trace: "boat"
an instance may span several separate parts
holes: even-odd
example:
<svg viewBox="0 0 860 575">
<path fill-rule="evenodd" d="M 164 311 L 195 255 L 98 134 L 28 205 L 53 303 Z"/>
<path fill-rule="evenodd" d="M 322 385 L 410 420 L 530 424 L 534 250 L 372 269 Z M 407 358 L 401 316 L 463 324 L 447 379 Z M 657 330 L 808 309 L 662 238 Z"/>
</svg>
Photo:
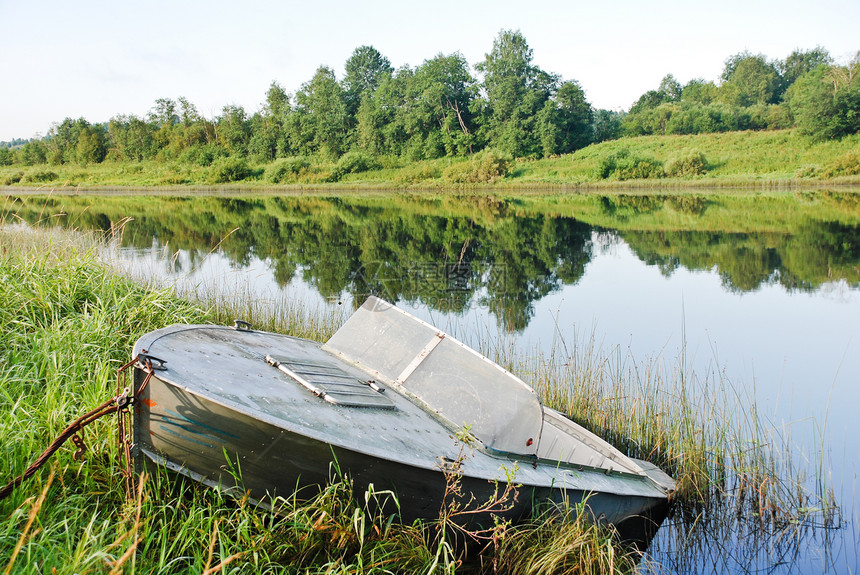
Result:
<svg viewBox="0 0 860 575">
<path fill-rule="evenodd" d="M 562 414 L 543 405 L 536 392 L 521 379 L 444 332 L 381 299 L 370 296 L 326 343 L 252 329 L 247 323 L 237 321 L 235 326 L 173 325 L 142 335 L 134 347 L 136 362 L 132 453 L 138 470 L 157 465 L 264 506 L 276 498 L 323 486 L 332 479 L 332 465 L 352 480 L 357 494 L 367 490 L 394 492 L 402 521 L 439 518 L 452 477 L 458 482 L 464 505 L 493 501 L 505 487 L 515 495 L 491 512 L 514 522 L 525 520 L 545 503 L 584 503 L 596 520 L 614 525 L 625 541 L 647 542 L 666 515 L 675 482 L 651 463 L 630 458 Z M 470 517 L 469 522 L 487 520 L 488 512 Z"/>
</svg>

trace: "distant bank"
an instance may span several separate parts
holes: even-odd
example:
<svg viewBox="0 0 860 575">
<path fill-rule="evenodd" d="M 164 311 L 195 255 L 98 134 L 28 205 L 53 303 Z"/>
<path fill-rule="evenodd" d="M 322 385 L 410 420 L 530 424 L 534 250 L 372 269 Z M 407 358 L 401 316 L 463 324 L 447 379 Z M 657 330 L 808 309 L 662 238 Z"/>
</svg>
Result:
<svg viewBox="0 0 860 575">
<path fill-rule="evenodd" d="M 412 162 L 400 158 L 374 157 L 359 151 L 347 153 L 334 162 L 315 157 L 295 156 L 261 164 L 242 157 L 223 157 L 208 165 L 163 161 L 126 161 L 84 165 L 77 164 L 20 166 L 0 166 L 0 185 L 8 189 L 35 189 L 60 191 L 121 189 L 190 191 L 197 190 L 277 190 L 410 189 L 453 190 L 476 189 L 569 189 L 573 190 L 678 187 L 809 186 L 860 185 L 860 133 L 839 140 L 813 141 L 794 130 L 732 132 L 683 136 L 654 136 L 628 137 L 591 145 L 570 154 L 540 159 L 516 158 L 488 149 L 472 156 Z"/>
</svg>

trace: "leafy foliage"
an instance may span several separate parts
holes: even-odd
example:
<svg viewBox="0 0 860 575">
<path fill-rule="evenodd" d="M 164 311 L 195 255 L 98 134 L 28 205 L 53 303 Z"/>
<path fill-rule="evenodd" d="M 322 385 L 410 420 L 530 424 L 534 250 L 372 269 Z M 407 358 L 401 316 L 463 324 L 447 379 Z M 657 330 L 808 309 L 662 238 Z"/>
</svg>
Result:
<svg viewBox="0 0 860 575">
<path fill-rule="evenodd" d="M 469 161 L 454 164 L 444 171 L 443 176 L 449 183 L 460 184 L 494 183 L 508 175 L 513 161 L 509 155 L 493 150 L 485 150 L 472 157 Z"/>
<path fill-rule="evenodd" d="M 673 157 L 666 163 L 665 170 L 667 176 L 672 177 L 697 176 L 705 173 L 707 169 L 707 162 L 704 155 L 700 151 L 694 150 Z"/>
<path fill-rule="evenodd" d="M 841 155 L 828 165 L 822 171 L 822 175 L 829 178 L 832 177 L 856 175 L 860 174 L 860 147 Z"/>
<path fill-rule="evenodd" d="M 213 177 L 215 183 L 224 183 L 240 181 L 250 177 L 252 175 L 252 171 L 247 162 L 244 158 L 236 157 L 225 157 L 214 164 L 213 168 L 214 172 Z"/>
<path fill-rule="evenodd" d="M 663 164 L 654 158 L 636 155 L 626 149 L 622 149 L 617 152 L 609 155 L 601 159 L 597 169 L 597 177 L 601 179 L 614 179 L 620 181 L 634 179 L 662 178 L 664 174 Z"/>
<path fill-rule="evenodd" d="M 789 90 L 787 95 L 790 108 L 797 125 L 802 132 L 818 140 L 838 138 L 860 132 L 860 52 L 848 66 L 820 66 L 799 78 Z"/>
<path fill-rule="evenodd" d="M 371 170 L 378 169 L 381 165 L 370 155 L 362 151 L 354 150 L 342 155 L 335 166 L 338 173 L 343 175 L 353 173 L 359 173 Z"/>
<path fill-rule="evenodd" d="M 25 181 L 42 183 L 57 180 L 59 176 L 57 173 L 49 170 L 37 170 L 25 174 L 20 181 Z"/>
<path fill-rule="evenodd" d="M 226 152 L 222 147 L 212 144 L 195 144 L 185 150 L 180 157 L 181 161 L 203 167 L 210 166 L 216 160 L 227 156 Z"/>
<path fill-rule="evenodd" d="M 305 157 L 290 157 L 281 159 L 276 162 L 267 168 L 266 173 L 266 178 L 273 183 L 282 183 L 298 176 L 301 172 L 309 169 L 311 165 L 309 160 Z"/>
</svg>

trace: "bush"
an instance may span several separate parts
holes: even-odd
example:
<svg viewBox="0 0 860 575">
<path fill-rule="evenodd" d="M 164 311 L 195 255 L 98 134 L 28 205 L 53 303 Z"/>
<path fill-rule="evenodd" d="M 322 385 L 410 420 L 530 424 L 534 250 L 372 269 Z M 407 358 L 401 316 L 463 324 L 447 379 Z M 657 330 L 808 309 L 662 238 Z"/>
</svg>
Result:
<svg viewBox="0 0 860 575">
<path fill-rule="evenodd" d="M 634 179 L 650 179 L 663 177 L 665 173 L 662 162 L 653 158 L 633 155 L 626 149 L 622 149 L 617 152 L 603 158 L 599 162 L 596 173 L 597 179 L 615 179 L 620 181 Z"/>
<path fill-rule="evenodd" d="M 330 181 L 338 181 L 344 176 L 351 173 L 359 173 L 381 168 L 373 157 L 366 153 L 361 151 L 354 150 L 346 153 L 337 162 L 332 172 Z"/>
<path fill-rule="evenodd" d="M 240 181 L 252 176 L 252 171 L 248 165 L 247 161 L 243 158 L 237 157 L 228 157 L 220 160 L 214 165 L 214 179 L 215 183 L 224 183 Z"/>
<path fill-rule="evenodd" d="M 345 174 L 352 173 L 359 173 L 379 169 L 380 167 L 377 161 L 370 155 L 361 151 L 355 150 L 346 153 L 339 159 L 336 165 L 336 170 Z"/>
<path fill-rule="evenodd" d="M 674 157 L 669 160 L 665 168 L 665 174 L 670 177 L 675 177 L 696 176 L 704 174 L 707 170 L 707 162 L 704 155 L 700 151 L 692 150 Z"/>
<path fill-rule="evenodd" d="M 860 148 L 856 148 L 838 157 L 822 169 L 821 175 L 827 178 L 830 178 L 839 176 L 860 175 Z"/>
<path fill-rule="evenodd" d="M 443 174 L 444 179 L 452 183 L 493 183 L 504 178 L 509 174 L 513 161 L 510 156 L 494 150 L 485 150 L 474 155 L 469 161 L 455 164 L 447 168 Z"/>
<path fill-rule="evenodd" d="M 294 178 L 304 171 L 308 171 L 311 165 L 309 160 L 305 157 L 289 157 L 278 160 L 266 169 L 266 179 L 273 183 L 281 183 Z"/>
<path fill-rule="evenodd" d="M 217 159 L 226 157 L 225 151 L 219 146 L 212 144 L 201 145 L 197 144 L 188 148 L 180 155 L 180 163 L 188 163 L 204 167 L 211 166 Z"/>
<path fill-rule="evenodd" d="M 819 173 L 819 169 L 815 166 L 809 165 L 804 165 L 797 169 L 794 174 L 794 178 L 812 178 L 817 177 Z"/>
<path fill-rule="evenodd" d="M 395 176 L 397 183 L 404 184 L 412 184 L 423 181 L 436 179 L 442 176 L 442 172 L 440 168 L 433 164 L 425 162 L 419 162 L 410 165 L 398 171 Z"/>
<path fill-rule="evenodd" d="M 37 170 L 37 171 L 27 174 L 22 178 L 22 181 L 27 182 L 47 182 L 55 180 L 59 177 L 57 173 L 47 170 Z"/>
<path fill-rule="evenodd" d="M 9 186 L 13 184 L 18 183 L 23 179 L 24 173 L 19 171 L 9 175 L 9 176 L 4 179 L 4 185 Z"/>
</svg>

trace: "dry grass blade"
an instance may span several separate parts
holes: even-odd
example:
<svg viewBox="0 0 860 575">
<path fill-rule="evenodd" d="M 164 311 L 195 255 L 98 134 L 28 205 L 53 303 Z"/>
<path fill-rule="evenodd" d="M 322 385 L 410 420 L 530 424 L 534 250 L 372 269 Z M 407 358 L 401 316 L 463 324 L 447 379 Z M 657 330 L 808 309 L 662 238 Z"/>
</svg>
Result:
<svg viewBox="0 0 860 575">
<path fill-rule="evenodd" d="M 47 481 L 39 497 L 31 509 L 28 520 L 18 540 L 11 557 L 4 572 L 4 575 L 9 575 L 11 572 L 18 555 L 23 547 L 29 534 L 29 532 L 46 498 L 48 492 L 53 482 L 55 475 L 55 469 L 52 468 Z"/>
</svg>

